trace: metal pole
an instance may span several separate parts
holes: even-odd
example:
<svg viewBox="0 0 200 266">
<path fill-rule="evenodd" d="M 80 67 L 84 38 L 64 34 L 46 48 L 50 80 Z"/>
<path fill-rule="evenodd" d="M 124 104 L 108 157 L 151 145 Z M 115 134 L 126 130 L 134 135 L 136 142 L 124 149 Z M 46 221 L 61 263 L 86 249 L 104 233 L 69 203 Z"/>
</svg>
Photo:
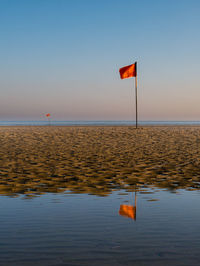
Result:
<svg viewBox="0 0 200 266">
<path fill-rule="evenodd" d="M 135 78 L 135 98 L 136 112 L 136 130 L 138 126 L 138 117 L 137 102 L 137 62 L 135 62 L 136 75 Z"/>
</svg>

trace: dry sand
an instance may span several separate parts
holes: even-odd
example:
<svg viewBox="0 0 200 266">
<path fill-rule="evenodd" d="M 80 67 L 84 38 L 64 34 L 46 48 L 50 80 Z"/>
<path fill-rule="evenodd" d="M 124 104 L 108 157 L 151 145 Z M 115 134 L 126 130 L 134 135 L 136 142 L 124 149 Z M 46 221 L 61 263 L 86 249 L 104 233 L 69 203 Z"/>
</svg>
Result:
<svg viewBox="0 0 200 266">
<path fill-rule="evenodd" d="M 179 126 L 175 127 L 144 127 L 137 130 L 130 126 L 82 127 L 56 127 L 52 126 L 42 127 L 35 127 L 27 126 L 25 127 L 0 127 L 0 194 L 14 196 L 21 194 L 28 195 L 37 195 L 48 192 L 59 192 L 68 190 L 83 193 L 88 193 L 100 195 L 106 195 L 114 189 L 124 188 L 130 190 L 147 186 L 151 186 L 175 190 L 180 188 L 193 189 L 200 189 L 200 127 L 183 127 Z"/>
</svg>

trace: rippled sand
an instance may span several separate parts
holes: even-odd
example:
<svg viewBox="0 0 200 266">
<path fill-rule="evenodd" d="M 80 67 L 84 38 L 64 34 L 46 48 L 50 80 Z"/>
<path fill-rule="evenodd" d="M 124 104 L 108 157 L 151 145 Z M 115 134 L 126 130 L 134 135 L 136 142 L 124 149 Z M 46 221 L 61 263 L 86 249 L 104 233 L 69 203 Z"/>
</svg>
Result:
<svg viewBox="0 0 200 266">
<path fill-rule="evenodd" d="M 20 194 L 31 195 L 41 194 L 47 192 L 60 192 L 68 190 L 84 193 L 89 193 L 101 195 L 106 195 L 114 189 L 124 188 L 130 190 L 140 187 L 152 186 L 170 189 L 184 188 L 189 189 L 200 189 L 200 127 L 144 127 L 137 130 L 133 127 L 128 126 L 118 127 L 92 127 L 56 127 L 52 126 L 42 127 L 30 127 L 0 127 L 0 194 L 9 195 L 16 195 Z"/>
</svg>

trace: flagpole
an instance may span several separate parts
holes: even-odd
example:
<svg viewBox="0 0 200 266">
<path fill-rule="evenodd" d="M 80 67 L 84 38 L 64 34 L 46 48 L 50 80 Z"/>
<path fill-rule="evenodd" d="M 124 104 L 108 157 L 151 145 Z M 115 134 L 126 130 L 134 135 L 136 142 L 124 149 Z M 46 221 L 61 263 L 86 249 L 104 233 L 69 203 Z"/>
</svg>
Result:
<svg viewBox="0 0 200 266">
<path fill-rule="evenodd" d="M 136 73 L 135 80 L 135 99 L 136 113 L 136 130 L 138 127 L 138 112 L 137 108 L 138 110 L 137 105 L 137 62 L 135 62 L 135 69 Z"/>
</svg>

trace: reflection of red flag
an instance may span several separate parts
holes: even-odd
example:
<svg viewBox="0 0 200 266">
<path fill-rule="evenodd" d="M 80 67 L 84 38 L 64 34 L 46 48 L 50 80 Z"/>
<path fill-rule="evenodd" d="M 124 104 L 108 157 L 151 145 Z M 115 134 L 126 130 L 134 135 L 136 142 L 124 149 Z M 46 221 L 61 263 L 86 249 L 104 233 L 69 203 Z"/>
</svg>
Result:
<svg viewBox="0 0 200 266">
<path fill-rule="evenodd" d="M 46 113 L 46 117 L 50 117 L 50 113 L 48 113 L 47 115 Z"/>
<path fill-rule="evenodd" d="M 120 205 L 120 207 L 119 214 L 126 217 L 136 220 L 136 207 L 128 205 Z"/>
<path fill-rule="evenodd" d="M 137 66 L 136 64 L 138 63 L 134 63 L 134 64 L 127 66 L 124 67 L 119 69 L 121 79 L 129 78 L 134 77 L 138 76 L 137 75 Z"/>
</svg>

